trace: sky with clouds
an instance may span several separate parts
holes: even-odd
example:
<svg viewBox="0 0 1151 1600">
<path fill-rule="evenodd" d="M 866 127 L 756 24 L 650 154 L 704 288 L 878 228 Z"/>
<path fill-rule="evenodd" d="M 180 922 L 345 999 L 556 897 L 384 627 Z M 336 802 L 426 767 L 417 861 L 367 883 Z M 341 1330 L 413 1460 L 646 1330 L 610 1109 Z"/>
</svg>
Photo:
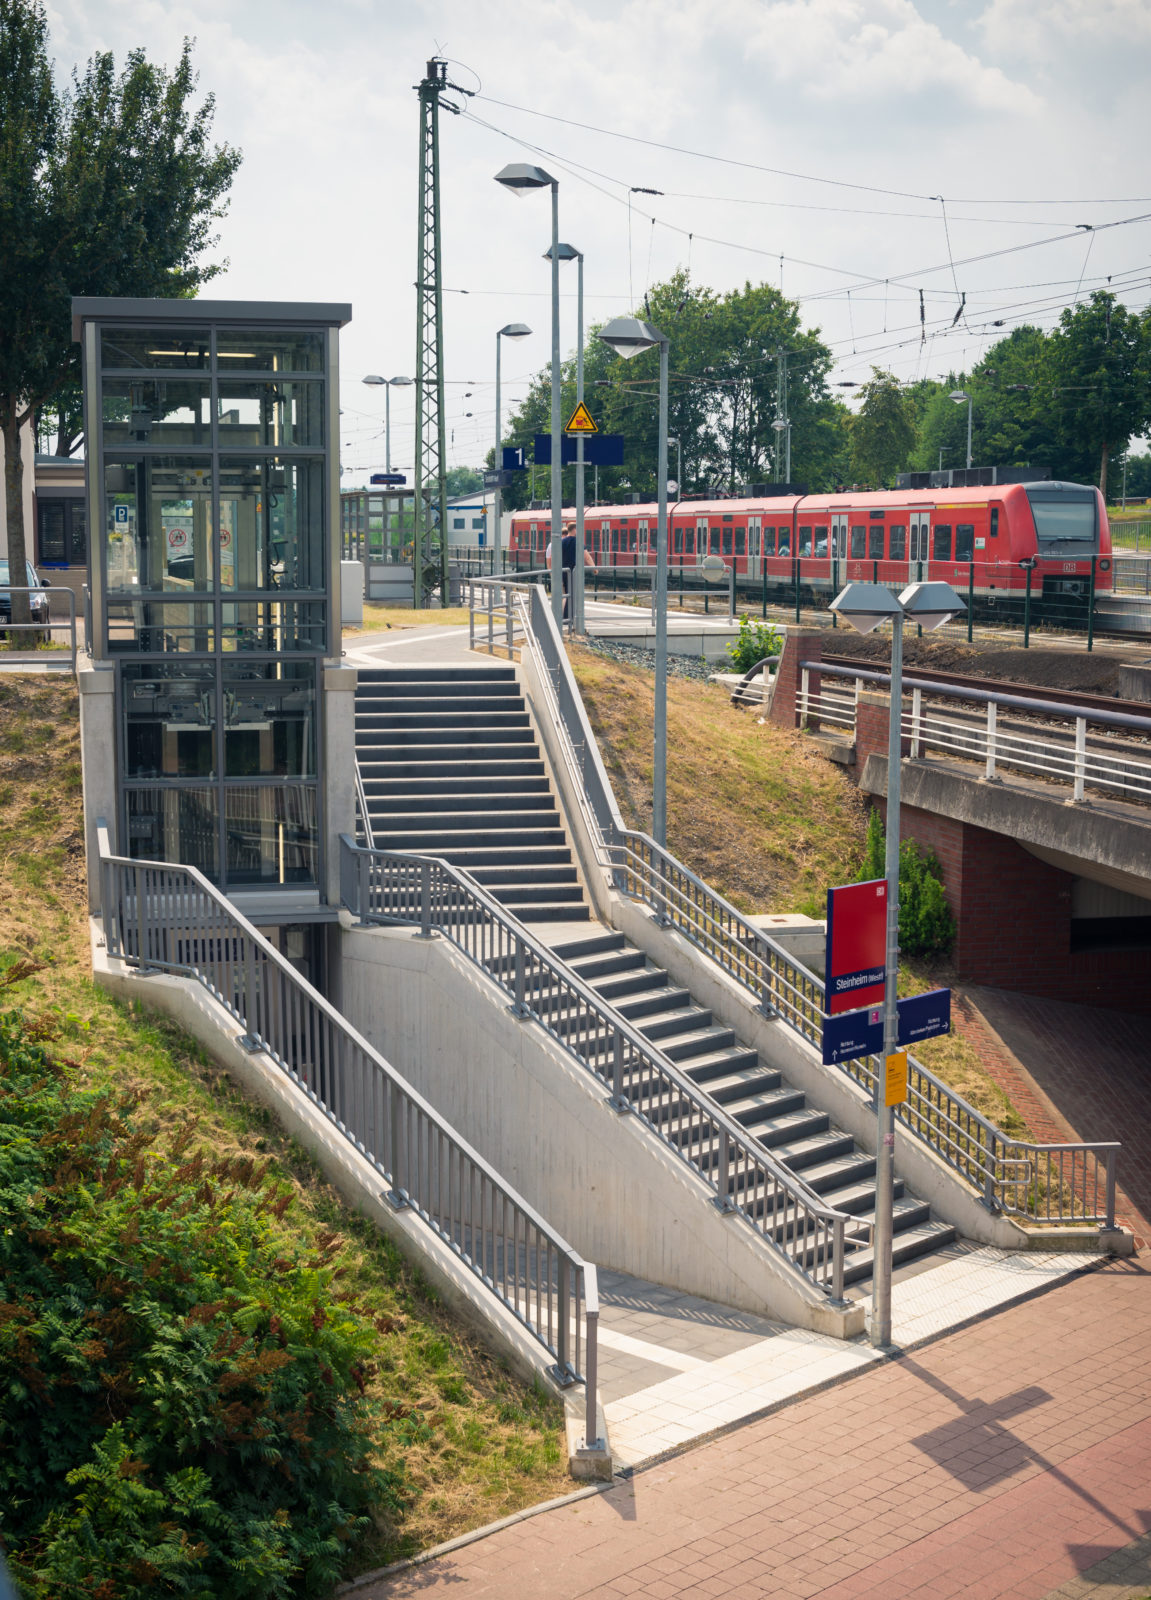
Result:
<svg viewBox="0 0 1151 1600">
<path fill-rule="evenodd" d="M 836 380 L 865 379 L 876 364 L 906 379 L 963 369 L 1020 321 L 1052 326 L 1062 308 L 1108 282 L 1133 310 L 1151 300 L 1151 182 L 1146 159 L 1151 7 L 1146 0 L 539 0 L 244 0 L 48 0 L 52 47 L 62 76 L 100 49 L 174 63 L 185 35 L 193 36 L 201 90 L 217 97 L 216 135 L 244 152 L 214 256 L 228 267 L 206 292 L 217 297 L 350 301 L 354 316 L 342 339 L 342 451 L 348 484 L 383 466 L 382 393 L 360 384 L 363 374 L 410 375 L 414 370 L 418 105 L 414 88 L 431 54 L 447 56 L 463 114 L 442 116 L 441 156 L 449 463 L 478 465 L 494 438 L 494 338 L 500 325 L 522 320 L 536 333 L 504 353 L 505 416 L 549 354 L 549 208 L 544 196 L 516 200 L 491 180 L 506 161 L 535 160 L 560 179 L 561 236 L 585 252 L 588 321 L 625 312 L 679 265 L 716 292 L 766 280 L 800 301 L 805 324 L 819 328 L 837 356 Z M 411 465 L 413 390 L 396 390 L 392 408 L 392 465 Z M 565 268 L 562 334 L 565 353 L 575 341 L 574 268 Z M 924 290 L 928 340 L 919 333 L 919 290 Z"/>
</svg>

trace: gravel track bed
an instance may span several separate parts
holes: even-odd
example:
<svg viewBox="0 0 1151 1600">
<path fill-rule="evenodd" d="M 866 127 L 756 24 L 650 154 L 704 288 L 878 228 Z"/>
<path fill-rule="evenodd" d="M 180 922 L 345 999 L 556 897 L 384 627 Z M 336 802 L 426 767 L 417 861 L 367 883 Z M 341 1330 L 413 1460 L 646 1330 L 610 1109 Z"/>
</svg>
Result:
<svg viewBox="0 0 1151 1600">
<path fill-rule="evenodd" d="M 655 651 L 616 641 L 597 639 L 590 636 L 585 641 L 588 650 L 618 664 L 636 666 L 655 673 Z M 668 652 L 668 676 L 676 676 L 706 683 L 714 672 L 721 670 L 731 670 L 729 663 L 705 661 L 702 657 L 685 656 Z"/>
</svg>

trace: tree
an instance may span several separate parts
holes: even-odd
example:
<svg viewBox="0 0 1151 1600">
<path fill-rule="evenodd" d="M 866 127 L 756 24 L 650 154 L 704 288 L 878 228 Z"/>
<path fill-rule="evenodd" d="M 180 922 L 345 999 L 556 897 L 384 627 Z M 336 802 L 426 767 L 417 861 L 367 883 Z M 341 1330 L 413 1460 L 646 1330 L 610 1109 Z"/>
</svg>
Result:
<svg viewBox="0 0 1151 1600">
<path fill-rule="evenodd" d="M 891 480 L 900 469 L 906 466 L 916 442 L 915 403 L 904 391 L 893 374 L 873 367 L 873 375 L 861 391 L 862 405 L 851 426 L 851 457 L 855 478 L 881 486 Z"/>
<path fill-rule="evenodd" d="M 188 40 L 172 73 L 150 64 L 140 50 L 132 51 L 118 75 L 111 53 L 97 53 L 64 93 L 56 89 L 49 60 L 47 27 L 42 0 L 0 0 L 0 237 L 4 257 L 0 277 L 0 428 L 5 444 L 5 495 L 10 563 L 22 572 L 28 546 L 23 517 L 21 428 L 30 417 L 53 409 L 68 444 L 70 393 L 78 382 L 79 352 L 71 337 L 72 296 L 189 297 L 222 268 L 200 263 L 240 159 L 238 151 L 209 143 L 215 100 L 208 94 L 196 110 L 190 104 L 196 85 Z M 27 596 L 12 594 L 14 620 L 29 620 Z"/>
<path fill-rule="evenodd" d="M 1130 438 L 1144 433 L 1151 418 L 1151 397 L 1147 366 L 1148 319 L 1126 310 L 1111 292 L 1095 291 L 1087 304 L 1064 310 L 1050 341 L 1051 372 L 1054 388 L 1052 404 L 1058 426 L 1064 438 L 1066 455 L 1073 454 L 1079 469 L 1076 475 L 1089 482 L 1094 478 L 1106 499 L 1109 456 L 1124 451 Z"/>
<path fill-rule="evenodd" d="M 478 470 L 466 467 L 456 467 L 448 470 L 445 477 L 446 492 L 449 499 L 481 491 L 483 486 L 483 474 Z"/>
</svg>

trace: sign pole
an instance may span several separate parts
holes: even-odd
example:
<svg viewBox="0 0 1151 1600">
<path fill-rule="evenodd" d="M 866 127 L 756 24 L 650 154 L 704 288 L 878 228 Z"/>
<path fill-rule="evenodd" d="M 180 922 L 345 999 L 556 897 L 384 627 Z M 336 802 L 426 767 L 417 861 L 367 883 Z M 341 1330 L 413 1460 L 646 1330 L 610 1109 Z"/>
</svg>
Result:
<svg viewBox="0 0 1151 1600">
<path fill-rule="evenodd" d="M 585 548 L 585 472 L 584 433 L 577 434 L 576 486 L 576 559 L 572 577 L 572 596 L 573 630 L 581 635 L 585 630 L 584 556 Z M 584 331 L 583 327 L 584 305 L 584 257 L 582 252 L 577 255 L 577 406 L 584 402 Z"/>
<path fill-rule="evenodd" d="M 895 1108 L 886 1103 L 886 1059 L 897 1052 L 899 1027 L 897 1002 L 900 827 L 902 710 L 902 613 L 892 616 L 892 622 L 885 871 L 887 882 L 887 925 L 883 1046 L 883 1068 L 876 1075 L 876 1198 L 873 1243 L 873 1297 L 870 1341 L 875 1348 L 890 1347 L 892 1335 L 891 1303 Z"/>
</svg>

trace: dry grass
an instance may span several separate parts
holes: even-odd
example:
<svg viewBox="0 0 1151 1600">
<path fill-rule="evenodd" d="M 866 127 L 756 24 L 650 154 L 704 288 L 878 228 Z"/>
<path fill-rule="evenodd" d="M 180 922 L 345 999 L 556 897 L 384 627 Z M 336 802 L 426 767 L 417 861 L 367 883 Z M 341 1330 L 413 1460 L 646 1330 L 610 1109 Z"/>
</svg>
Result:
<svg viewBox="0 0 1151 1600">
<path fill-rule="evenodd" d="M 668 834 L 671 851 L 744 912 L 803 912 L 822 917 L 827 887 L 853 880 L 865 846 L 866 812 L 864 802 L 844 777 L 797 734 L 764 721 L 754 712 L 736 711 L 722 688 L 672 676 L 668 689 Z M 642 668 L 618 665 L 577 646 L 570 652 L 575 673 L 624 817 L 632 826 L 650 828 L 654 678 Z"/>
<path fill-rule="evenodd" d="M 408 1554 L 569 1489 L 560 1406 L 512 1376 L 449 1317 L 420 1277 L 372 1226 L 345 1206 L 304 1151 L 283 1134 L 268 1111 L 245 1098 L 235 1083 L 176 1026 L 111 999 L 90 981 L 80 797 L 77 696 L 72 682 L 13 676 L 0 681 L 0 969 L 28 957 L 41 969 L 9 990 L 5 998 L 58 1033 L 85 1081 L 138 1094 L 137 1121 L 158 1137 L 194 1122 L 199 1141 L 218 1153 L 259 1151 L 273 1157 L 273 1173 L 294 1191 L 286 1220 L 294 1237 L 326 1228 L 341 1235 L 348 1276 L 364 1300 L 398 1325 L 398 1332 L 380 1337 L 378 1398 L 420 1409 L 428 1425 L 404 1452 L 415 1492 L 400 1524 L 381 1527 L 359 1558 L 359 1571 Z"/>
<path fill-rule="evenodd" d="M 468 625 L 470 613 L 467 607 L 428 608 L 417 610 L 413 608 L 365 603 L 363 610 L 363 627 L 344 627 L 343 634 L 355 637 L 364 633 L 435 625 L 448 626 Z"/>
</svg>

